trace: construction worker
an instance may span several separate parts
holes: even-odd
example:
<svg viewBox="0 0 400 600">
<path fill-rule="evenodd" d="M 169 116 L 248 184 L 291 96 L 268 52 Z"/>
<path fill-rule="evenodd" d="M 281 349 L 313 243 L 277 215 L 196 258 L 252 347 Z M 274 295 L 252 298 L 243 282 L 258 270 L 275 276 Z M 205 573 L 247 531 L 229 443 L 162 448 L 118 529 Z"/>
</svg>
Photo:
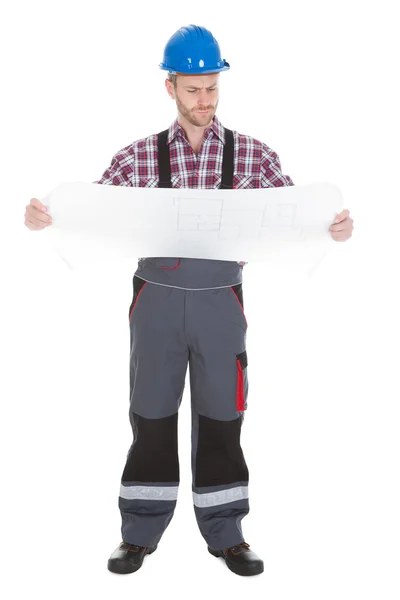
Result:
<svg viewBox="0 0 400 600">
<path fill-rule="evenodd" d="M 140 568 L 146 555 L 154 552 L 173 515 L 177 500 L 179 477 L 177 434 L 178 410 L 183 396 L 187 365 L 190 371 L 192 423 L 192 486 L 194 510 L 199 528 L 211 554 L 223 558 L 230 569 L 238 575 L 254 575 L 263 572 L 264 564 L 245 540 L 240 522 L 249 512 L 248 488 L 249 474 L 240 442 L 240 435 L 248 393 L 248 363 L 246 347 L 247 320 L 244 313 L 242 275 L 245 262 L 173 257 L 140 258 L 133 279 L 133 297 L 128 310 L 131 342 L 129 415 L 133 437 L 121 478 L 119 504 L 122 520 L 122 541 L 108 559 L 108 569 L 115 573 L 132 573 Z M 160 68 L 169 72 L 165 84 L 169 96 L 176 102 L 178 118 L 164 131 L 133 142 L 115 154 L 98 184 L 148 187 L 231 189 L 295 185 L 290 177 L 282 174 L 279 156 L 263 142 L 223 127 L 216 115 L 219 96 L 219 73 L 231 67 L 221 56 L 219 45 L 211 33 L 203 27 L 189 25 L 178 30 L 167 42 Z M 31 229 L 41 229 L 52 223 L 39 199 L 32 199 L 26 213 L 26 225 Z M 351 235 L 352 219 L 347 219 L 348 210 L 341 212 L 342 227 L 332 231 L 332 236 L 342 240 Z"/>
</svg>

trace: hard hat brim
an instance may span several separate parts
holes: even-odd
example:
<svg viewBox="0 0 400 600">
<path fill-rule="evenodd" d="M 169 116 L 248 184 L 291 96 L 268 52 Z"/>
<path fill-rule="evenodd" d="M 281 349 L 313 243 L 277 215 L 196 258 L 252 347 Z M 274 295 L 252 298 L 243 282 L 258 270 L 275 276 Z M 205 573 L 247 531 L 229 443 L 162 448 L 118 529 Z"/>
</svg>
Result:
<svg viewBox="0 0 400 600">
<path fill-rule="evenodd" d="M 219 68 L 217 67 L 207 69 L 198 67 L 199 68 L 194 68 L 186 71 L 176 70 L 169 66 L 164 63 L 159 63 L 160 69 L 170 72 L 171 74 L 194 75 L 199 75 L 215 73 L 225 71 L 230 69 L 230 65 L 224 60 L 224 66 Z"/>
</svg>

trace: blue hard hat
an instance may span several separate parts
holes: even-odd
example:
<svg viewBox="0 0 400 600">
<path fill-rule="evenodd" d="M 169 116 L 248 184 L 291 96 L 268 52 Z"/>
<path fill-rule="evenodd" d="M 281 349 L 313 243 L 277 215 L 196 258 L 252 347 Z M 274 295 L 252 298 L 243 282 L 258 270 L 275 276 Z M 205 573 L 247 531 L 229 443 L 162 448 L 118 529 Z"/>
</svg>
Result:
<svg viewBox="0 0 400 600">
<path fill-rule="evenodd" d="M 218 72 L 230 69 L 230 66 L 221 56 L 219 45 L 209 30 L 203 27 L 192 24 L 186 27 L 181 27 L 168 41 L 165 47 L 163 62 L 159 64 L 160 68 L 171 73 L 196 74 L 204 74 Z"/>
</svg>

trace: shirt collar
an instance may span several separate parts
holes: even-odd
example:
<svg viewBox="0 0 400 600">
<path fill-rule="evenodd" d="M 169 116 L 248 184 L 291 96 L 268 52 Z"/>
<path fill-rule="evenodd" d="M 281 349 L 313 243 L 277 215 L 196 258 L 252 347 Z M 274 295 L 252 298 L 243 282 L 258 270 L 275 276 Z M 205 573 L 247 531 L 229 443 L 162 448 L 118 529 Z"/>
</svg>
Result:
<svg viewBox="0 0 400 600">
<path fill-rule="evenodd" d="M 213 120 L 210 126 L 204 130 L 204 138 L 208 137 L 210 131 L 213 133 L 210 135 L 215 135 L 221 140 L 224 145 L 225 141 L 225 136 L 224 129 L 222 125 L 218 119 L 216 115 L 214 115 Z M 167 144 L 170 144 L 177 136 L 181 136 L 185 139 L 187 139 L 184 131 L 178 122 L 178 118 L 176 118 L 174 122 L 170 125 L 167 140 Z"/>
</svg>

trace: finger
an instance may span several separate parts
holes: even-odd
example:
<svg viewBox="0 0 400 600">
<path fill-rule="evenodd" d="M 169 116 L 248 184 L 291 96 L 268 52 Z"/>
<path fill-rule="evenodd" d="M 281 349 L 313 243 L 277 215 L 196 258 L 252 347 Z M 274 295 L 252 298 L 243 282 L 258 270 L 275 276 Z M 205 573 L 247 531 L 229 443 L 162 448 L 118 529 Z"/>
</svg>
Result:
<svg viewBox="0 0 400 600">
<path fill-rule="evenodd" d="M 340 222 L 349 216 L 350 213 L 348 209 L 345 209 L 335 217 L 335 223 Z"/>
<path fill-rule="evenodd" d="M 37 222 L 49 223 L 51 220 L 51 216 L 34 207 L 29 205 L 26 209 L 26 214 L 30 216 L 28 217 L 34 221 L 32 222 L 39 221 Z"/>
<path fill-rule="evenodd" d="M 351 218 L 347 218 L 342 222 L 338 224 L 334 225 L 331 225 L 329 229 L 331 231 L 337 232 L 341 232 L 345 231 L 352 232 L 354 228 L 353 221 Z"/>
<path fill-rule="evenodd" d="M 37 218 L 36 216 L 31 213 L 27 212 L 25 216 L 29 221 L 30 222 L 39 227 L 43 228 L 51 224 L 51 217 L 41 217 Z"/>
<path fill-rule="evenodd" d="M 45 212 L 47 207 L 38 199 L 36 198 L 32 198 L 30 202 L 30 204 L 39 210 L 43 212 Z"/>
<path fill-rule="evenodd" d="M 43 229 L 43 227 L 40 227 L 38 226 L 34 223 L 28 219 L 25 220 L 25 225 L 31 230 L 36 230 Z"/>
<path fill-rule="evenodd" d="M 341 223 L 336 225 L 331 225 L 330 227 L 330 231 L 337 232 L 342 231 L 348 229 L 348 228 L 346 225 L 346 224 Z"/>
<path fill-rule="evenodd" d="M 340 241 L 341 240 L 347 239 L 349 236 L 347 231 L 338 231 L 340 232 L 335 232 L 331 233 L 333 239 Z"/>
</svg>

